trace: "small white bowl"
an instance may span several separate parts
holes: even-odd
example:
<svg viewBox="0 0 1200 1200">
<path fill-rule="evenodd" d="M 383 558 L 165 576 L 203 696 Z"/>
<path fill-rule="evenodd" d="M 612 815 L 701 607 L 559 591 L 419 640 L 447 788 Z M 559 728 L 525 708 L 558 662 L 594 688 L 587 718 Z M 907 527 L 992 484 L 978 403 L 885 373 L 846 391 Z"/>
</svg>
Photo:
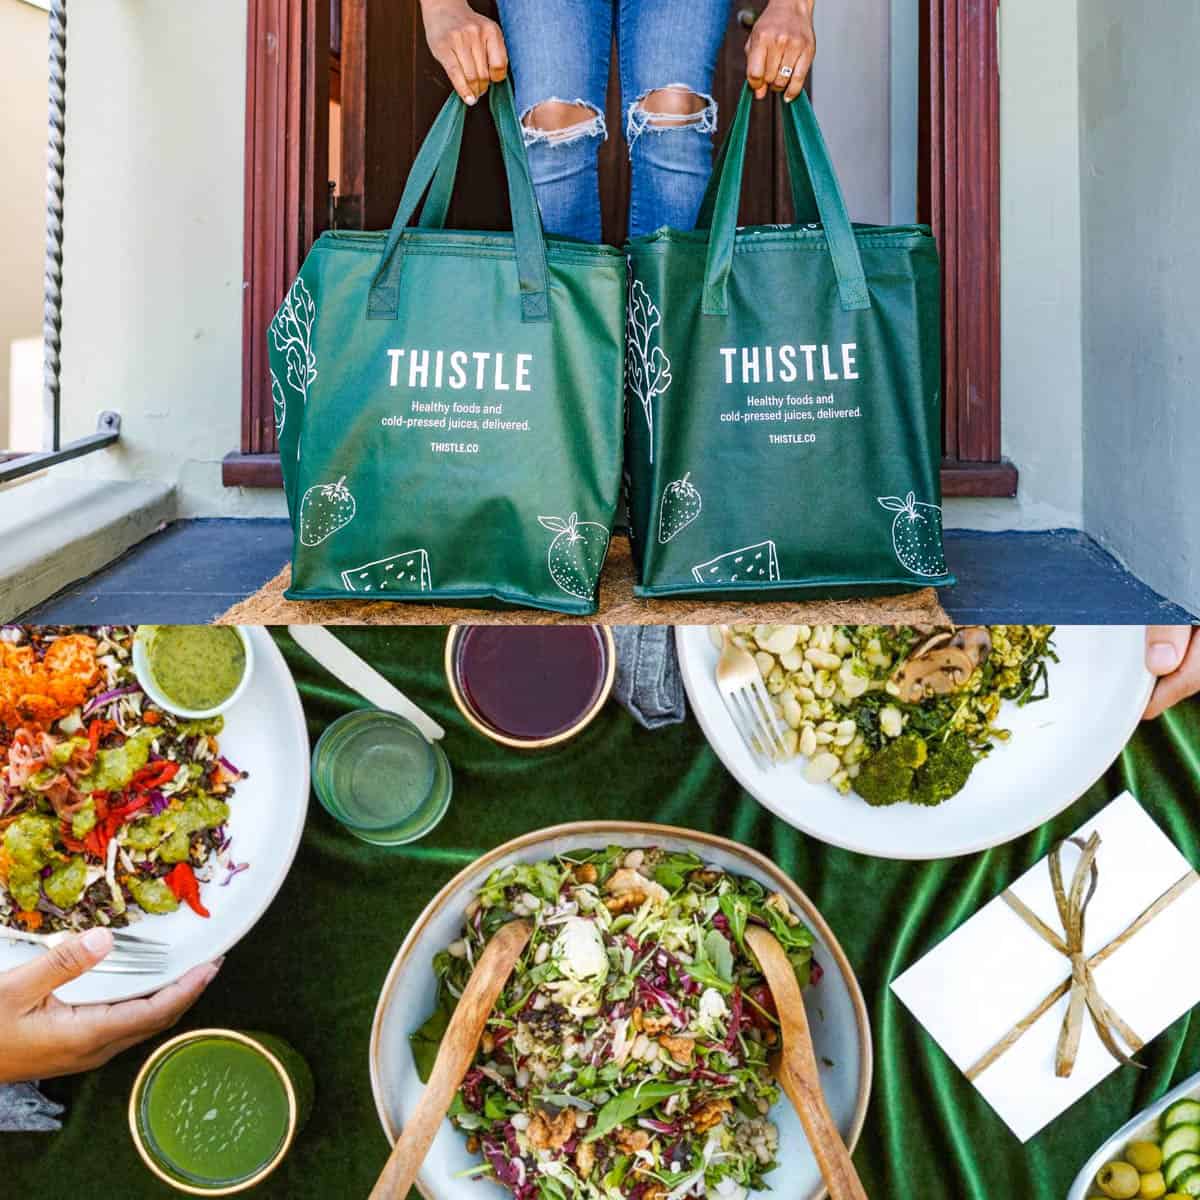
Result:
<svg viewBox="0 0 1200 1200">
<path fill-rule="evenodd" d="M 148 660 L 147 642 L 149 633 L 158 627 L 154 625 L 142 625 L 137 628 L 133 642 L 132 663 L 135 675 L 141 687 L 157 706 L 175 715 L 189 720 L 206 719 L 222 714 L 236 703 L 246 689 L 253 672 L 254 661 L 252 641 L 244 627 L 232 625 L 244 648 L 245 662 L 242 677 L 237 687 L 220 705 L 206 709 L 187 709 L 168 699 L 156 684 Z"/>
</svg>

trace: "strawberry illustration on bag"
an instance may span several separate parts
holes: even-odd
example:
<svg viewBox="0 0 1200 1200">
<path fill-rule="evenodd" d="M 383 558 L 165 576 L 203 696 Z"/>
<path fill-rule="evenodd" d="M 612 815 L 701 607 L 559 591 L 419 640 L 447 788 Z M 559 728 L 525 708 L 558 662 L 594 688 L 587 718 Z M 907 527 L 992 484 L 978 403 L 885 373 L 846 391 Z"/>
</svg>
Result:
<svg viewBox="0 0 1200 1200">
<path fill-rule="evenodd" d="M 690 471 L 680 479 L 670 482 L 664 490 L 660 506 L 658 541 L 664 545 L 700 516 L 703 501 L 698 490 L 689 480 Z"/>
<path fill-rule="evenodd" d="M 577 513 L 572 512 L 567 520 L 558 517 L 538 516 L 539 524 L 556 535 L 548 550 L 548 568 L 554 583 L 567 594 L 586 600 L 592 600 L 609 544 L 609 531 L 606 526 L 595 522 L 579 521 Z"/>
<path fill-rule="evenodd" d="M 936 577 L 947 573 L 943 547 L 942 510 L 939 506 L 915 501 L 915 492 L 910 491 L 903 499 L 893 496 L 876 498 L 878 502 L 885 510 L 895 513 L 892 528 L 892 540 L 897 559 L 905 569 L 914 574 L 926 577 Z"/>
<path fill-rule="evenodd" d="M 314 485 L 305 492 L 301 502 L 299 517 L 300 540 L 303 545 L 316 546 L 350 523 L 356 513 L 356 500 L 345 485 L 345 475 L 335 483 Z"/>
</svg>

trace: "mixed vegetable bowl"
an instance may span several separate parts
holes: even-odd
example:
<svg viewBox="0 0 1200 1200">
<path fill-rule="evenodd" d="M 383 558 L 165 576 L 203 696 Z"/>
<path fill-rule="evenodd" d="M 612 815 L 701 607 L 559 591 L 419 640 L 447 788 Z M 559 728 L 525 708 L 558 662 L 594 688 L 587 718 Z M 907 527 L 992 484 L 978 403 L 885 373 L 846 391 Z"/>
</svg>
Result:
<svg viewBox="0 0 1200 1200">
<path fill-rule="evenodd" d="M 1050 665 L 1057 661 L 1052 626 L 937 626 L 734 625 L 733 640 L 753 655 L 779 720 L 787 753 L 805 760 L 805 778 L 812 783 L 829 783 L 843 793 L 854 792 L 873 807 L 898 804 L 939 805 L 962 790 L 978 762 L 1011 735 L 998 724 L 1005 700 L 1022 707 L 1048 696 Z"/>
<path fill-rule="evenodd" d="M 132 627 L 103 626 L 85 629 L 9 627 L 0 632 L 0 925 L 29 932 L 77 931 L 97 925 L 123 926 L 152 914 L 171 913 L 184 904 L 201 918 L 209 916 L 201 893 L 206 886 L 224 886 L 249 865 L 235 863 L 228 825 L 236 784 L 246 776 L 220 754 L 221 717 L 187 722 L 153 705 L 135 680 L 131 663 Z"/>
<path fill-rule="evenodd" d="M 535 931 L 487 1022 L 477 1053 L 450 1110 L 451 1121 L 466 1135 L 468 1149 L 483 1160 L 469 1174 L 494 1179 L 521 1200 L 674 1200 L 703 1196 L 737 1200 L 767 1186 L 765 1177 L 777 1165 L 778 1133 L 768 1114 L 780 1095 L 767 1061 L 779 1044 L 778 1022 L 769 990 L 743 939 L 748 923 L 764 924 L 781 941 L 803 987 L 819 982 L 821 970 L 812 957 L 813 937 L 782 895 L 681 851 L 611 847 L 496 869 L 470 902 L 461 938 L 435 956 L 438 1007 L 410 1039 L 419 1076 L 426 1081 L 454 1007 L 486 941 L 507 921 L 523 916 Z"/>
</svg>

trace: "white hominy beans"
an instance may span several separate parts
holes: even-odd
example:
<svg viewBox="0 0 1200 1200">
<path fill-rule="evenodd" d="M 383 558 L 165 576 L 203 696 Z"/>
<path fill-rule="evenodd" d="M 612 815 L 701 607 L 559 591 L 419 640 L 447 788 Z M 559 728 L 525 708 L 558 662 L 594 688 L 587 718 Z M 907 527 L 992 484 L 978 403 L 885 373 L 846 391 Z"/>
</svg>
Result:
<svg viewBox="0 0 1200 1200">
<path fill-rule="evenodd" d="M 792 650 L 796 644 L 798 631 L 796 626 L 780 626 L 774 628 L 765 639 L 756 634 L 756 640 L 763 649 L 777 655 L 781 655 Z"/>
<path fill-rule="evenodd" d="M 803 651 L 798 648 L 794 647 L 780 655 L 780 665 L 787 671 L 792 672 L 799 669 L 804 660 L 803 655 Z"/>
<path fill-rule="evenodd" d="M 838 669 L 841 664 L 841 659 L 838 655 L 825 650 L 810 646 L 805 652 L 805 658 L 819 668 L 829 671 Z"/>
<path fill-rule="evenodd" d="M 527 1130 L 531 1119 L 529 1114 L 522 1112 L 516 1112 L 509 1118 L 514 1130 L 523 1131 Z M 526 1076 L 524 1083 L 519 1083 L 519 1086 L 524 1087 L 528 1085 L 528 1072 L 523 1072 Z"/>
<path fill-rule="evenodd" d="M 800 734 L 799 745 L 800 753 L 807 758 L 811 758 L 815 752 L 817 746 L 815 730 L 811 724 L 805 724 Z"/>
<path fill-rule="evenodd" d="M 546 961 L 549 955 L 550 950 L 550 946 L 549 942 L 542 942 L 538 947 L 535 953 L 535 964 L 540 965 Z"/>
<path fill-rule="evenodd" d="M 636 870 L 642 866 L 645 858 L 644 851 L 637 849 L 628 853 L 624 858 L 623 865 L 632 870 Z"/>
<path fill-rule="evenodd" d="M 465 941 L 460 939 L 453 942 L 446 948 L 451 957 L 462 959 L 466 957 L 467 949 Z"/>
<path fill-rule="evenodd" d="M 790 727 L 794 729 L 799 728 L 802 722 L 803 716 L 800 704 L 792 695 L 784 693 L 781 698 L 782 715 Z"/>
<path fill-rule="evenodd" d="M 764 679 L 769 677 L 776 664 L 773 656 L 761 650 L 755 653 L 754 658 L 761 674 Z"/>
<path fill-rule="evenodd" d="M 840 766 L 837 756 L 827 751 L 815 755 L 811 760 L 805 772 L 805 779 L 811 783 L 821 783 L 829 781 Z"/>
</svg>

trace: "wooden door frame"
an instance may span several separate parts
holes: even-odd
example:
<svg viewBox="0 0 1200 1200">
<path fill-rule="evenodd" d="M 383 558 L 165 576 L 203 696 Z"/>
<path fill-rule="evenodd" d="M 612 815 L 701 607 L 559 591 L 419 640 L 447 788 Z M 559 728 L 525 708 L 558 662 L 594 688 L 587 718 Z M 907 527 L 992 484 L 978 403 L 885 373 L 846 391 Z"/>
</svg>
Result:
<svg viewBox="0 0 1200 1200">
<path fill-rule="evenodd" d="M 1000 335 L 1000 202 L 998 0 L 924 0 L 922 12 L 922 113 L 921 215 L 934 229 L 942 255 L 944 311 L 944 496 L 1011 497 L 1017 493 L 1017 469 L 1001 456 Z M 266 355 L 266 327 L 312 242 L 327 224 L 330 0 L 249 0 L 246 129 L 242 424 L 240 448 L 225 457 L 222 475 L 226 486 L 281 487 Z M 420 33 L 418 0 L 344 0 L 343 53 L 361 56 L 354 64 L 343 63 L 343 173 L 354 186 L 347 187 L 345 224 L 386 227 L 395 198 L 388 187 L 373 185 L 373 164 L 410 162 L 420 142 L 419 114 L 403 112 L 399 89 L 365 86 L 376 72 L 392 72 L 407 47 L 407 68 L 414 72 L 429 69 L 416 50 Z"/>
</svg>

